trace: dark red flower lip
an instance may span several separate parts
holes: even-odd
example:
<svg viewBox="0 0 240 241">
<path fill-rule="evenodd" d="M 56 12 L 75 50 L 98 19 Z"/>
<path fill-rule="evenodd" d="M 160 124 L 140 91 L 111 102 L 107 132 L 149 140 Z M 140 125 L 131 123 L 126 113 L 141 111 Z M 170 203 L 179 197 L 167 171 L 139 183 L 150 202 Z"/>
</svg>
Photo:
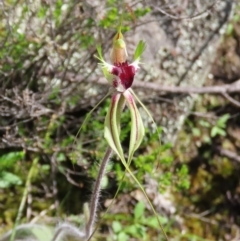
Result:
<svg viewBox="0 0 240 241">
<path fill-rule="evenodd" d="M 136 73 L 136 68 L 133 66 L 128 64 L 127 60 L 126 62 L 122 63 L 114 63 L 114 66 L 111 73 L 116 76 L 119 77 L 120 81 L 120 83 L 123 87 L 125 90 L 131 87 L 134 79 L 134 77 Z M 116 85 L 116 82 L 113 84 Z M 114 87 L 116 87 L 115 85 Z"/>
</svg>

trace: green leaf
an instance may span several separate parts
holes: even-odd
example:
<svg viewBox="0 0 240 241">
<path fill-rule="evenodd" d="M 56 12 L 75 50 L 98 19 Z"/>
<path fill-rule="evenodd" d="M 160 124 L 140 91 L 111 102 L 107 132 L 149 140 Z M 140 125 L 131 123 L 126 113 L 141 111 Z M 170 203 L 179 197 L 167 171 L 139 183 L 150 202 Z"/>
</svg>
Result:
<svg viewBox="0 0 240 241">
<path fill-rule="evenodd" d="M 151 12 L 151 8 L 149 7 L 145 7 L 147 8 L 140 7 L 142 8 L 137 8 L 134 12 L 134 13 L 137 17 L 141 17 L 146 15 L 147 13 Z"/>
<path fill-rule="evenodd" d="M 166 224 L 168 223 L 168 219 L 165 217 L 159 216 L 155 217 L 157 216 L 152 216 L 154 217 L 149 217 L 146 221 L 146 225 L 149 225 L 147 226 L 152 227 L 157 229 L 159 228 L 159 224 L 158 221 L 159 223 L 159 219 L 162 224 Z"/>
<path fill-rule="evenodd" d="M 117 237 L 117 240 L 120 241 L 128 241 L 129 240 L 129 236 L 124 232 L 120 232 Z"/>
<path fill-rule="evenodd" d="M 178 178 L 177 176 L 178 180 L 178 181 L 177 185 L 179 189 L 188 189 L 190 186 L 190 182 L 188 173 L 188 169 L 187 165 L 182 165 L 182 167 L 181 168 L 177 170 Z"/>
<path fill-rule="evenodd" d="M 15 164 L 14 163 L 20 160 L 22 160 L 25 154 L 26 153 L 23 151 L 18 152 L 11 152 L 1 156 L 0 159 L 0 171 L 6 169 L 6 168 L 10 168 L 10 167 Z"/>
<path fill-rule="evenodd" d="M 22 184 L 22 180 L 17 176 L 15 174 L 8 172 L 4 171 L 0 173 L 0 188 L 7 188 L 11 186 L 12 185 L 20 185 Z"/>
<path fill-rule="evenodd" d="M 137 203 L 134 209 L 134 218 L 137 220 L 143 216 L 145 208 L 145 206 L 144 202 L 141 201 Z"/>
<path fill-rule="evenodd" d="M 137 224 L 133 224 L 135 225 L 131 225 L 127 227 L 126 227 L 124 231 L 129 234 L 135 237 L 142 238 L 144 237 L 145 233 L 145 227 L 143 225 Z"/>
<path fill-rule="evenodd" d="M 218 120 L 216 124 L 219 128 L 220 127 L 225 128 L 226 127 L 226 123 L 229 119 L 231 117 L 230 114 L 226 114 L 222 116 L 218 119 Z"/>
<path fill-rule="evenodd" d="M 48 241 L 52 240 L 53 232 L 51 231 L 54 231 L 50 228 L 46 226 L 41 226 L 43 227 L 38 228 L 40 227 L 32 228 L 31 231 L 37 239 L 37 240 L 42 241 Z"/>
<path fill-rule="evenodd" d="M 193 136 L 198 137 L 200 137 L 201 133 L 200 129 L 198 128 L 192 128 Z"/>
<path fill-rule="evenodd" d="M 226 33 L 229 37 L 230 36 L 233 34 L 234 28 L 233 24 L 231 23 L 230 22 L 227 26 Z"/>
<path fill-rule="evenodd" d="M 160 162 L 162 164 L 166 166 L 171 166 L 172 162 L 174 161 L 174 157 L 172 156 L 162 156 Z"/>
<path fill-rule="evenodd" d="M 121 223 L 117 221 L 113 221 L 112 226 L 114 233 L 120 233 L 118 232 L 122 231 L 123 228 L 122 227 Z"/>
<path fill-rule="evenodd" d="M 56 158 L 58 162 L 62 162 L 66 160 L 66 157 L 64 153 L 61 152 L 57 154 L 57 158 Z"/>
<path fill-rule="evenodd" d="M 165 144 L 160 147 L 160 152 L 164 152 L 171 149 L 172 147 L 172 143 L 167 143 Z"/>
<path fill-rule="evenodd" d="M 210 123 L 207 121 L 203 120 L 199 120 L 199 125 L 200 125 L 207 128 L 210 127 Z"/>
<path fill-rule="evenodd" d="M 223 136 L 227 135 L 226 134 L 225 130 L 222 129 L 217 126 L 214 126 L 211 130 L 211 135 L 210 133 L 211 137 L 214 137 L 218 135 Z"/>
<path fill-rule="evenodd" d="M 103 189 L 107 188 L 108 184 L 109 184 L 109 180 L 107 176 L 105 176 L 102 178 L 101 185 L 102 190 Z"/>
</svg>

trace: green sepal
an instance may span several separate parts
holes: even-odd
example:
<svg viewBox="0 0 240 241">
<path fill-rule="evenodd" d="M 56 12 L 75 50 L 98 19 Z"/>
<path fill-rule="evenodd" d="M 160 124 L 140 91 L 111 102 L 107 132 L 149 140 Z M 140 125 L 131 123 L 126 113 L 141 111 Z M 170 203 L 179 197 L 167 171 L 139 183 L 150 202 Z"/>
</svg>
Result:
<svg viewBox="0 0 240 241">
<path fill-rule="evenodd" d="M 117 93 L 112 96 L 111 104 L 109 108 L 105 119 L 104 130 L 104 136 L 112 150 L 117 154 L 120 159 L 124 159 L 123 149 L 122 148 L 120 140 L 120 118 L 122 110 L 123 107 L 125 102 L 124 98 L 121 93 Z"/>
<path fill-rule="evenodd" d="M 141 101 L 131 88 L 129 90 L 130 92 L 134 97 L 137 101 L 142 107 L 147 114 L 150 119 L 155 126 L 156 126 L 156 130 L 158 134 L 158 135 L 160 138 L 160 133 L 157 127 L 157 125 L 148 109 L 147 108 Z M 159 138 L 160 143 L 161 143 L 161 141 Z"/>
<path fill-rule="evenodd" d="M 130 141 L 129 148 L 128 163 L 130 163 L 132 159 L 134 152 L 137 150 L 141 143 L 143 139 L 145 131 L 144 128 L 141 116 L 135 103 L 134 97 L 132 95 L 127 89 L 123 94 L 125 98 L 130 111 L 131 117 L 131 128 Z"/>
</svg>

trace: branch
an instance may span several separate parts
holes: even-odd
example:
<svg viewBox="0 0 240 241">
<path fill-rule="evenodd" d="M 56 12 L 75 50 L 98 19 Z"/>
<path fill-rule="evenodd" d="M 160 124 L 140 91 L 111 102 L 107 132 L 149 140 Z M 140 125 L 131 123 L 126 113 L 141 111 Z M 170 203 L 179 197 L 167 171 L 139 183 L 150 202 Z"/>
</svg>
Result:
<svg viewBox="0 0 240 241">
<path fill-rule="evenodd" d="M 134 80 L 133 84 L 133 88 L 141 88 L 150 90 L 158 92 L 179 93 L 184 94 L 191 94 L 195 93 L 200 94 L 220 94 L 229 93 L 227 94 L 234 93 L 240 93 L 240 79 L 235 82 L 231 84 L 227 84 L 218 86 L 206 86 L 202 87 L 180 86 L 168 86 L 155 83 L 147 82 L 143 82 L 135 80 Z M 82 82 L 85 80 L 79 75 L 78 75 L 71 73 L 67 73 L 65 76 L 65 80 L 68 80 L 72 82 Z M 91 83 L 109 86 L 109 82 L 104 78 L 99 78 L 98 80 L 94 79 L 94 80 L 89 79 L 88 78 L 87 83 Z M 61 73 L 55 75 L 61 79 L 62 77 Z"/>
<path fill-rule="evenodd" d="M 240 93 L 240 80 L 237 81 L 231 84 L 228 84 L 216 86 L 193 87 L 189 86 L 171 86 L 161 85 L 156 83 L 142 82 L 134 80 L 134 87 L 132 88 L 138 88 L 151 90 L 157 92 L 179 93 L 182 94 L 195 94 L 193 93 L 200 94 L 222 94 L 229 93 L 227 94 L 234 93 Z M 87 81 L 90 82 L 97 83 L 103 85 L 109 85 L 109 83 L 103 78 L 102 78 L 97 81 Z"/>
<path fill-rule="evenodd" d="M 223 96 L 230 102 L 234 105 L 238 107 L 240 107 L 240 102 L 237 101 L 228 94 L 226 93 L 222 93 Z"/>
<path fill-rule="evenodd" d="M 146 88 L 150 90 L 162 92 L 175 93 L 180 93 L 191 94 L 195 93 L 200 94 L 215 94 L 234 93 L 239 93 L 240 91 L 240 79 L 232 84 L 227 84 L 219 86 L 207 86 L 201 87 L 181 86 L 164 86 L 157 84 L 153 83 L 149 83 L 139 82 L 138 81 L 134 82 L 134 86 L 137 87 L 142 88 Z"/>
<path fill-rule="evenodd" d="M 205 9 L 203 11 L 199 12 L 195 15 L 189 16 L 180 16 L 180 17 L 172 15 L 168 13 L 162 9 L 158 7 L 154 6 L 152 7 L 155 9 L 165 15 L 175 20 L 195 20 L 197 19 L 206 17 L 209 13 L 212 8 L 220 1 L 218 0 L 216 1 L 210 5 Z"/>
<path fill-rule="evenodd" d="M 161 93 L 190 94 L 219 94 L 223 95 L 226 99 L 236 106 L 240 108 L 240 102 L 239 102 L 232 98 L 229 94 L 234 93 L 240 93 L 240 80 L 238 80 L 231 84 L 228 84 L 216 86 L 190 87 L 192 86 L 167 86 L 155 83 L 145 82 L 134 80 L 133 87 L 136 88 L 146 89 L 157 92 Z M 81 78 L 81 76 L 73 74 L 74 73 L 67 73 L 64 78 L 72 82 L 81 82 L 85 81 Z M 110 86 L 109 85 L 109 84 L 105 78 L 100 78 L 97 80 L 92 80 L 88 79 L 86 83 L 91 83 Z M 62 78 L 61 74 L 58 74 L 57 77 Z"/>
</svg>

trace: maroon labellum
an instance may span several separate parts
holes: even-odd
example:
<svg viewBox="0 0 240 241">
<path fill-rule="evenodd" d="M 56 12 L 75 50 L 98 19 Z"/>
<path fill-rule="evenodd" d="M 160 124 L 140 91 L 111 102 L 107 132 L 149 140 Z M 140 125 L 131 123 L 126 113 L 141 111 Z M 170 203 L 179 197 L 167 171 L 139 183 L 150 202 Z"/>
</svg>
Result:
<svg viewBox="0 0 240 241">
<path fill-rule="evenodd" d="M 136 71 L 136 70 L 135 66 L 129 65 L 127 61 L 123 63 L 114 64 L 112 71 L 111 75 L 112 74 L 116 76 L 120 79 L 120 83 L 118 80 L 113 81 L 113 87 L 118 87 L 118 85 L 121 84 L 124 90 L 125 90 L 131 87 L 133 82 Z"/>
</svg>

